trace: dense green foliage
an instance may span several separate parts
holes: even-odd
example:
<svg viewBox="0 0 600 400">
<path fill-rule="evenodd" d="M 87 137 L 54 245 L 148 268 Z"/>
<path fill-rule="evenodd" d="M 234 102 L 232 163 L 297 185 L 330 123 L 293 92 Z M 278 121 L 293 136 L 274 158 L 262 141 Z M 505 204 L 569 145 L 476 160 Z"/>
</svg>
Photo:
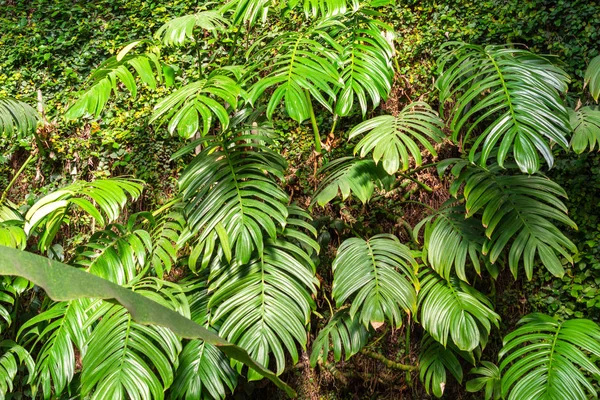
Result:
<svg viewBox="0 0 600 400">
<path fill-rule="evenodd" d="M 82 290 L 66 298 L 26 266 L 44 259 L 4 250 L 15 262 L 0 271 L 17 276 L 2 276 L 0 297 L 0 396 L 123 398 L 223 398 L 228 395 L 275 396 L 269 386 L 258 392 L 252 382 L 267 376 L 284 387 L 269 371 L 244 367 L 257 362 L 294 383 L 302 398 L 339 398 L 332 389 L 342 384 L 341 396 L 368 381 L 375 383 L 363 395 L 462 396 L 465 390 L 486 398 L 533 399 L 554 398 L 585 399 L 597 392 L 600 289 L 596 197 L 598 158 L 592 152 L 600 141 L 599 6 L 582 2 L 384 2 L 234 0 L 226 4 L 197 5 L 182 1 L 73 4 L 39 1 L 1 1 L 0 76 L 0 178 L 0 244 L 66 262 L 54 271 L 75 271 L 129 296 L 141 294 L 173 311 L 141 316 L 135 310 L 152 303 L 116 298 L 123 306 L 86 297 L 112 297 Z M 518 312 L 510 311 L 516 298 L 526 305 Z M 210 331 L 245 349 L 247 353 L 226 344 Z M 333 384 L 316 385 L 315 373 Z"/>
</svg>

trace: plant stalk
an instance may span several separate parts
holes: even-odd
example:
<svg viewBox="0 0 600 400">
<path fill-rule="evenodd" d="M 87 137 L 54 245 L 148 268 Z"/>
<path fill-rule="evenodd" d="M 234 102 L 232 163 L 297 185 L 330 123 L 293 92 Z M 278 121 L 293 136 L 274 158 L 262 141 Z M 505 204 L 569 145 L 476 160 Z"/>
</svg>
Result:
<svg viewBox="0 0 600 400">
<path fill-rule="evenodd" d="M 387 367 L 391 369 L 405 371 L 414 371 L 418 368 L 415 366 L 402 364 L 389 359 L 382 355 L 378 353 L 364 349 L 361 352 L 361 353 L 371 358 L 379 361 L 383 363 Z"/>
<path fill-rule="evenodd" d="M 319 153 L 320 153 L 322 149 L 320 136 L 316 119 L 309 91 L 305 89 L 305 94 L 309 109 L 310 113 L 311 121 L 313 129 L 314 134 L 315 146 L 315 151 Z"/>
<path fill-rule="evenodd" d="M 12 186 L 13 186 L 17 179 L 24 170 L 29 163 L 33 161 L 36 157 L 35 157 L 32 152 L 16 173 L 3 192 L 1 197 L 0 198 L 0 204 L 4 203 L 9 192 Z"/>
</svg>

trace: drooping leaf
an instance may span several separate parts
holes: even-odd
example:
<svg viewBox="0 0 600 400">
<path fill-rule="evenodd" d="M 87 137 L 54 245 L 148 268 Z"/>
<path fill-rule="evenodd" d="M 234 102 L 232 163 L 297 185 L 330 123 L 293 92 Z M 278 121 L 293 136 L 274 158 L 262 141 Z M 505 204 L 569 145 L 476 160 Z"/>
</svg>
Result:
<svg viewBox="0 0 600 400">
<path fill-rule="evenodd" d="M 331 48 L 336 45 L 333 39 L 328 35 L 328 29 L 338 24 L 335 19 L 326 19 L 305 30 L 280 34 L 263 48 L 251 47 L 249 51 L 254 63 L 262 67 L 254 74 L 258 76 L 267 75 L 255 83 L 249 93 L 250 102 L 254 104 L 270 87 L 274 90 L 268 102 L 266 116 L 270 119 L 278 106 L 283 100 L 288 116 L 299 123 L 310 118 L 313 98 L 326 109 L 333 113 L 332 104 L 336 96 L 334 88 L 343 84 L 336 66 L 338 58 L 339 48 Z"/>
<path fill-rule="evenodd" d="M 336 98 L 335 113 L 340 116 L 345 116 L 353 112 L 355 103 L 360 106 L 363 118 L 367 111 L 368 98 L 370 98 L 373 109 L 377 107 L 381 100 L 386 100 L 391 89 L 394 78 L 394 71 L 392 67 L 393 48 L 382 34 L 382 25 L 379 20 L 373 19 L 369 9 L 365 12 L 360 8 L 347 13 L 348 20 L 344 20 L 344 28 L 340 28 L 335 37 L 342 49 L 340 56 L 342 66 L 340 76 L 345 84 L 337 90 Z"/>
<path fill-rule="evenodd" d="M 306 348 L 306 325 L 315 306 L 312 296 L 316 294 L 318 281 L 315 277 L 315 265 L 307 252 L 303 248 L 291 243 L 290 239 L 302 240 L 301 236 L 290 232 L 292 228 L 288 227 L 281 238 L 266 240 L 262 251 L 248 263 L 234 262 L 230 265 L 221 263 L 214 266 L 211 273 L 209 290 L 215 291 L 208 304 L 216 309 L 210 319 L 215 323 L 220 322 L 219 334 L 249 351 L 252 357 L 265 366 L 271 365 L 271 357 L 275 362 L 275 368 L 278 374 L 284 371 L 286 350 L 294 363 L 298 362 L 297 345 Z M 260 379 L 260 375 L 250 369 L 248 373 L 248 380 Z M 242 366 L 238 363 L 238 372 Z"/>
<path fill-rule="evenodd" d="M 39 251 L 46 251 L 69 213 L 72 207 L 77 207 L 94 219 L 100 226 L 104 226 L 106 222 L 111 222 L 117 219 L 122 209 L 126 205 L 128 198 L 137 199 L 142 192 L 142 185 L 136 180 L 117 178 L 110 178 L 91 182 L 77 181 L 70 185 L 55 191 L 39 199 L 28 211 L 25 217 L 24 231 L 28 235 L 35 229 L 43 227 L 38 244 Z"/>
<path fill-rule="evenodd" d="M 235 110 L 241 90 L 237 83 L 229 77 L 224 75 L 215 75 L 207 78 L 192 82 L 182 87 L 161 100 L 155 107 L 150 123 L 157 121 L 161 124 L 168 122 L 168 130 L 173 135 L 176 130 L 180 137 L 188 139 L 193 137 L 198 132 L 202 132 L 203 136 L 207 135 L 212 125 L 215 116 L 224 131 L 229 125 L 229 112 L 222 102 L 226 103 Z"/>
<path fill-rule="evenodd" d="M 24 364 L 26 367 L 29 375 L 28 384 L 35 372 L 35 364 L 31 356 L 27 350 L 13 341 L 11 340 L 2 340 L 0 343 L 0 399 L 4 400 L 7 393 L 12 392 L 14 388 L 13 385 L 13 381 L 16 376 L 20 365 Z"/>
<path fill-rule="evenodd" d="M 12 98 L 0 97 L 0 135 L 6 138 L 10 138 L 21 139 L 32 133 L 36 128 L 39 120 L 39 116 L 36 110 L 26 103 Z"/>
<path fill-rule="evenodd" d="M 499 315 L 495 313 L 489 300 L 482 294 L 464 282 L 452 276 L 448 282 L 431 270 L 424 270 L 420 276 L 422 290 L 419 293 L 419 299 L 420 321 L 423 327 L 433 338 L 444 346 L 448 344 L 449 337 L 459 350 L 470 352 L 480 346 L 485 347 L 492 325 L 498 327 Z"/>
<path fill-rule="evenodd" d="M 522 318 L 519 323 L 520 327 L 506 336 L 499 357 L 502 361 L 500 365 L 502 376 L 502 397 L 511 400 L 529 399 L 534 400 L 550 399 L 581 400 L 597 397 L 597 390 L 593 383 L 597 384 L 600 371 L 596 363 L 600 353 L 600 327 L 593 321 L 582 319 L 574 319 L 560 322 L 544 314 L 535 313 Z"/>
<path fill-rule="evenodd" d="M 53 393 L 62 393 L 74 377 L 76 368 L 76 350 L 81 355 L 85 354 L 87 347 L 86 343 L 91 330 L 84 326 L 90 303 L 89 299 L 77 299 L 75 300 L 55 303 L 41 313 L 26 321 L 20 328 L 18 335 L 19 340 L 33 354 L 37 354 L 35 359 L 36 363 L 35 374 L 31 377 L 34 393 L 41 387 L 42 396 L 46 399 L 52 398 Z M 50 262 L 41 258 L 46 266 Z M 41 346 L 39 350 L 34 353 L 34 348 Z M 65 282 L 58 281 L 57 283 L 64 286 Z M 4 249 L 0 248 L 0 252 Z"/>
<path fill-rule="evenodd" d="M 224 399 L 227 394 L 226 387 L 232 393 L 237 383 L 237 373 L 232 369 L 228 360 L 215 346 L 200 340 L 192 340 L 185 345 L 179 357 L 179 366 L 176 372 L 175 380 L 170 390 L 175 399 Z M 209 323 L 211 310 L 208 306 L 210 295 L 207 290 L 206 273 L 190 282 L 185 283 L 186 291 L 190 291 L 189 300 L 192 320 L 210 329 Z"/>
<path fill-rule="evenodd" d="M 586 70 L 584 78 L 584 87 L 587 86 L 590 93 L 596 102 L 598 102 L 600 95 L 600 55 L 599 55 L 592 59 Z"/>
<path fill-rule="evenodd" d="M 589 151 L 593 151 L 597 142 L 600 148 L 600 110 L 589 107 L 583 107 L 577 110 L 569 109 L 570 122 L 573 133 L 570 145 L 575 152 L 579 154 L 589 148 Z"/>
<path fill-rule="evenodd" d="M 332 266 L 334 277 L 332 288 L 332 296 L 339 308 L 351 299 L 350 317 L 357 319 L 366 326 L 371 324 L 376 326 L 386 321 L 397 327 L 402 324 L 402 311 L 411 314 L 416 312 L 416 303 L 419 284 L 416 277 L 417 265 L 408 247 L 400 243 L 395 236 L 387 234 L 375 235 L 368 240 L 357 238 L 346 239 L 339 248 Z"/>
<path fill-rule="evenodd" d="M 85 326 L 94 326 L 87 343 L 87 350 L 82 360 L 81 387 L 82 397 L 91 394 L 91 399 L 163 399 L 165 390 L 171 386 L 174 374 L 173 369 L 177 367 L 177 358 L 181 349 L 180 339 L 169 329 L 162 326 L 141 324 L 134 321 L 131 314 L 124 307 L 106 302 L 98 301 L 99 305 L 88 317 Z M 167 292 L 164 288 L 160 293 L 136 287 L 136 293 L 149 298 L 168 309 L 179 307 L 161 296 Z"/>
<path fill-rule="evenodd" d="M 567 195 L 560 186 L 549 179 L 538 175 L 529 176 L 521 174 L 506 174 L 496 163 L 487 169 L 461 164 L 453 169 L 452 173 L 457 177 L 450 190 L 456 195 L 459 187 L 464 184 L 463 195 L 465 199 L 466 218 L 481 213 L 481 221 L 485 229 L 485 235 L 489 240 L 485 241 L 482 248 L 483 253 L 487 255 L 492 263 L 496 262 L 505 249 L 509 249 L 508 260 L 511 271 L 516 278 L 520 264 L 523 265 L 528 279 L 532 279 L 534 262 L 536 254 L 550 273 L 556 276 L 563 276 L 564 269 L 557 253 L 572 263 L 571 253 L 576 253 L 576 247 L 554 221 L 556 221 L 576 229 L 576 225 L 567 215 L 567 209 L 561 199 Z"/>
<path fill-rule="evenodd" d="M 461 280 L 468 282 L 467 271 L 467 264 L 471 265 L 477 274 L 481 276 L 481 261 L 487 264 L 482 253 L 482 247 L 485 240 L 484 231 L 480 221 L 474 218 L 465 218 L 466 212 L 463 204 L 455 204 L 457 201 L 449 201 L 433 214 L 423 219 L 420 223 L 416 225 L 414 230 L 416 239 L 421 230 L 425 225 L 422 258 L 439 274 L 447 280 L 449 279 L 453 270 Z M 490 268 L 494 279 L 497 275 L 498 271 Z"/>
<path fill-rule="evenodd" d="M 106 106 L 112 93 L 118 94 L 119 84 L 122 84 L 130 93 L 133 99 L 136 99 L 138 88 L 135 77 L 131 71 L 131 67 L 139 77 L 141 81 L 153 89 L 156 88 L 156 84 L 162 80 L 163 68 L 156 54 L 149 53 L 138 55 L 128 55 L 121 57 L 112 57 L 107 60 L 91 75 L 92 86 L 67 110 L 66 117 L 70 119 L 75 119 L 83 116 L 88 113 L 98 117 Z"/>
<path fill-rule="evenodd" d="M 368 328 L 361 323 L 358 318 L 352 319 L 345 310 L 335 313 L 327 325 L 320 330 L 312 345 L 312 351 L 310 357 L 310 365 L 314 368 L 320 360 L 327 360 L 329 353 L 333 347 L 334 361 L 337 362 L 342 359 L 342 352 L 344 355 L 344 359 L 347 360 L 367 345 L 370 336 Z"/>
<path fill-rule="evenodd" d="M 316 204 L 323 206 L 328 203 L 340 193 L 343 200 L 347 200 L 351 193 L 356 197 L 364 204 L 368 202 L 374 193 L 375 187 L 386 188 L 390 187 L 396 177 L 387 174 L 380 163 L 378 166 L 373 160 L 360 160 L 353 157 L 343 157 L 327 163 L 319 172 L 327 176 L 322 180 L 312 201 L 312 205 Z"/>
<path fill-rule="evenodd" d="M 194 35 L 194 29 L 197 27 L 207 31 L 219 31 L 224 29 L 228 23 L 218 11 L 202 11 L 195 14 L 187 15 L 172 19 L 167 22 L 155 33 L 154 37 L 167 46 L 181 46 L 185 44 L 189 41 L 197 40 Z"/>
<path fill-rule="evenodd" d="M 484 389 L 485 400 L 497 400 L 501 398 L 501 376 L 499 368 L 493 363 L 486 361 L 482 361 L 482 366 L 471 369 L 470 373 L 479 375 L 479 377 L 469 380 L 466 384 L 466 388 L 467 392 L 477 392 Z"/>
<path fill-rule="evenodd" d="M 410 155 L 414 159 L 415 165 L 419 166 L 422 162 L 421 150 L 414 139 L 415 139 L 433 155 L 438 155 L 430 141 L 439 142 L 444 138 L 441 129 L 443 123 L 426 103 L 416 102 L 405 107 L 396 117 L 389 115 L 378 116 L 359 124 L 350 131 L 349 135 L 350 139 L 369 131 L 355 147 L 354 153 L 360 152 L 360 157 L 365 157 L 367 153 L 373 151 L 373 158 L 376 163 L 382 162 L 384 168 L 390 175 L 395 173 L 399 170 L 408 170 L 410 162 Z"/>
<path fill-rule="evenodd" d="M 419 378 L 425 387 L 427 394 L 431 393 L 438 398 L 442 397 L 444 392 L 447 380 L 447 375 L 446 371 L 449 371 L 458 382 L 462 384 L 463 372 L 460 363 L 454 351 L 450 348 L 446 348 L 430 336 L 426 334 L 421 343 L 421 349 L 419 355 Z"/>
<path fill-rule="evenodd" d="M 525 50 L 504 46 L 481 46 L 462 43 L 448 43 L 456 47 L 443 55 L 439 62 L 441 75 L 435 84 L 440 93 L 440 106 L 442 111 L 448 111 L 453 141 L 470 147 L 469 159 L 484 166 L 494 149 L 498 147 L 496 158 L 501 167 L 511 153 L 521 171 L 532 174 L 540 169 L 540 153 L 550 168 L 554 164 L 550 143 L 555 142 L 564 149 L 568 148 L 567 136 L 570 132 L 568 113 L 561 96 L 567 89 L 568 75 L 545 58 Z M 472 143 L 471 134 L 482 131 Z M 446 109 L 448 103 L 451 109 Z"/>
<path fill-rule="evenodd" d="M 184 211 L 192 232 L 199 234 L 194 255 L 195 260 L 202 254 L 205 259 L 213 253 L 217 239 L 231 249 L 237 260 L 244 264 L 252 258 L 255 250 L 260 253 L 267 238 L 276 239 L 277 233 L 286 225 L 288 195 L 281 189 L 274 178 L 282 179 L 286 164 L 285 159 L 270 149 L 264 144 L 257 143 L 257 138 L 265 143 L 273 143 L 268 137 L 253 135 L 232 136 L 224 141 L 211 141 L 191 162 L 181 176 L 180 186 L 185 206 Z M 190 266 L 194 271 L 197 267 L 195 262 L 190 262 Z"/>
</svg>

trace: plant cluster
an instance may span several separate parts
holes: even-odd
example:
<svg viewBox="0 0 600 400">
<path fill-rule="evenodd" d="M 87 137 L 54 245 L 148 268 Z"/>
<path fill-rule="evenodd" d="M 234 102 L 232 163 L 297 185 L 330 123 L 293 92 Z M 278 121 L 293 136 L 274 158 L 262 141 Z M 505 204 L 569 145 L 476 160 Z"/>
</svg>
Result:
<svg viewBox="0 0 600 400">
<path fill-rule="evenodd" d="M 568 102 L 569 75 L 551 60 L 518 46 L 482 46 L 451 41 L 444 45 L 435 87 L 439 100 L 439 113 L 422 101 L 411 102 L 389 116 L 372 113 L 389 97 L 395 80 L 394 56 L 397 40 L 380 13 L 389 3 L 334 0 L 277 3 L 261 0 L 234 0 L 221 6 L 172 19 L 159 28 L 152 38 L 135 39 L 92 73 L 89 86 L 68 109 L 67 118 L 99 117 L 117 99 L 127 94 L 135 99 L 141 90 L 163 90 L 150 119 L 157 128 L 189 141 L 171 156 L 184 161 L 177 193 L 159 208 L 130 214 L 122 211 L 142 195 L 143 182 L 128 177 L 73 182 L 41 197 L 26 210 L 11 202 L 5 189 L 0 210 L 0 252 L 10 262 L 0 266 L 0 329 L 8 335 L 0 344 L 0 396 L 12 390 L 46 398 L 73 395 L 95 398 L 224 398 L 243 376 L 248 382 L 268 377 L 289 394 L 294 392 L 276 377 L 309 350 L 309 366 L 324 368 L 362 352 L 407 372 L 417 371 L 426 392 L 441 398 L 450 374 L 462 383 L 464 364 L 471 364 L 476 378 L 466 383 L 469 391 L 485 390 L 485 398 L 532 399 L 555 398 L 584 399 L 595 394 L 600 353 L 600 326 L 586 319 L 558 320 L 537 312 L 527 316 L 504 339 L 498 366 L 485 359 L 483 351 L 501 319 L 484 289 L 502 274 L 532 278 L 540 269 L 561 278 L 578 249 L 564 231 L 578 227 L 568 215 L 563 188 L 543 174 L 563 151 L 592 151 L 600 137 L 600 56 L 587 66 L 580 102 Z M 330 266 L 331 282 L 321 282 L 316 271 L 323 242 L 309 212 L 338 198 L 368 203 L 375 193 L 397 194 L 406 181 L 426 187 L 416 176 L 425 159 L 434 159 L 445 140 L 457 147 L 459 156 L 435 162 L 441 179 L 448 180 L 451 199 L 409 229 L 412 241 L 406 244 L 390 232 L 367 236 L 355 235 L 340 242 Z M 307 211 L 286 190 L 288 162 L 277 150 L 273 116 L 311 125 L 316 158 L 324 156 L 344 133 L 353 145 L 353 156 L 337 158 L 332 150 Z M 383 325 L 397 329 L 411 318 L 423 331 L 418 360 L 414 365 L 397 363 L 367 349 Z M 36 111 L 21 101 L 3 97 L 0 104 L 0 131 L 5 136 L 35 138 Z M 75 224 L 91 225 L 93 234 L 66 257 L 56 240 Z M 261 25 L 276 17 L 297 25 L 295 30 L 275 30 L 255 35 Z M 194 69 L 176 68 L 169 57 L 178 51 L 194 59 Z M 311 322 L 320 317 L 313 343 L 308 349 Z M 36 251 L 58 261 L 51 261 L 9 248 Z M 329 115 L 327 136 L 316 115 Z M 316 308 L 321 299 L 329 305 L 326 311 Z M 202 46 L 206 39 L 219 44 L 215 47 Z M 49 296 L 36 292 L 42 286 Z"/>
</svg>

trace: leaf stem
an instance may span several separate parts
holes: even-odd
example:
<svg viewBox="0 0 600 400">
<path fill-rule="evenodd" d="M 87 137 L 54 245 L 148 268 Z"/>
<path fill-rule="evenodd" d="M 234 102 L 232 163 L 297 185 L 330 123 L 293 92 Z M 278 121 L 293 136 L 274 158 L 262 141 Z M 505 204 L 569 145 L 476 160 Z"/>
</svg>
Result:
<svg viewBox="0 0 600 400">
<path fill-rule="evenodd" d="M 4 203 L 8 194 L 12 186 L 13 186 L 17 179 L 24 170 L 29 163 L 33 161 L 36 157 L 35 157 L 32 152 L 16 173 L 3 192 L 1 197 L 0 200 L 0 204 Z"/>
<path fill-rule="evenodd" d="M 315 151 L 319 153 L 320 153 L 322 149 L 321 145 L 321 141 L 318 127 L 309 91 L 305 89 L 305 94 L 309 109 L 310 113 L 311 121 L 313 129 L 314 134 L 315 146 Z"/>
</svg>

